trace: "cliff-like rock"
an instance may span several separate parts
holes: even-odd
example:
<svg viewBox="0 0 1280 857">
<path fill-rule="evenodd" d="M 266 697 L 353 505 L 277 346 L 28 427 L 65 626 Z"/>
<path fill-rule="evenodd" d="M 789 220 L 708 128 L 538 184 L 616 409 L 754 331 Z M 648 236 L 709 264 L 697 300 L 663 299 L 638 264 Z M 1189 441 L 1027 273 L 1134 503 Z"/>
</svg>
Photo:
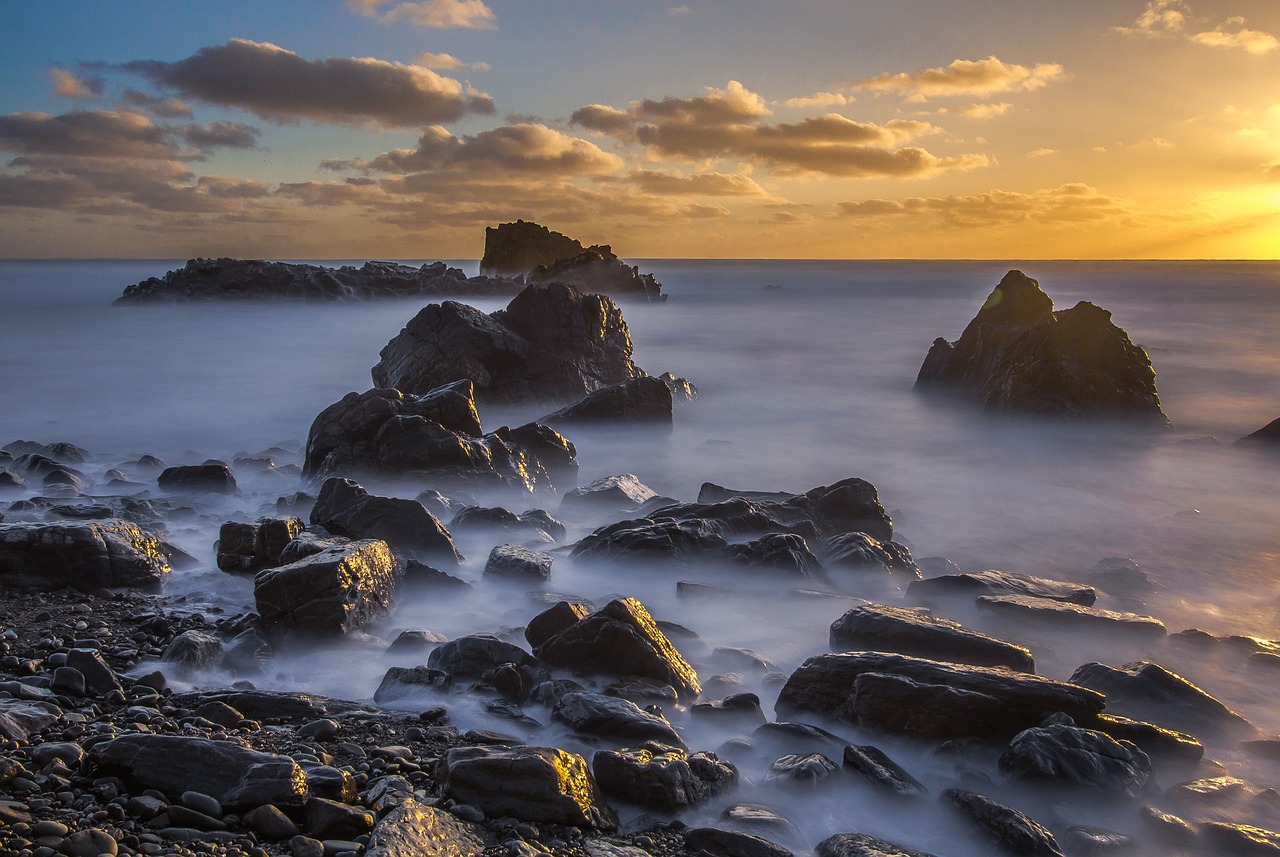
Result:
<svg viewBox="0 0 1280 857">
<path fill-rule="evenodd" d="M 652 274 L 640 274 L 638 267 L 627 265 L 616 256 L 609 245 L 584 246 L 576 240 L 532 222 L 519 220 L 486 229 L 485 251 L 480 266 L 481 275 L 522 278 L 527 283 L 559 282 L 572 285 L 583 291 L 600 292 L 617 296 L 640 297 L 653 302 L 665 300 L 660 284 Z"/>
</svg>

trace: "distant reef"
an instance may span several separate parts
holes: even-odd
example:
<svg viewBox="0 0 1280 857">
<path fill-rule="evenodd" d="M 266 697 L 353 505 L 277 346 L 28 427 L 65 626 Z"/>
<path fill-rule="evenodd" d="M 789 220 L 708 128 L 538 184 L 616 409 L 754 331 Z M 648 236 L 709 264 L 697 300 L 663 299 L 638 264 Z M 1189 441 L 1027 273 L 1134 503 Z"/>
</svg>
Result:
<svg viewBox="0 0 1280 857">
<path fill-rule="evenodd" d="M 585 291 L 654 302 L 665 300 L 659 281 L 618 259 L 607 244 L 584 248 L 578 241 L 531 222 L 520 220 L 487 229 L 485 253 L 479 276 L 469 277 L 461 270 L 436 262 L 416 267 L 381 261 L 335 268 L 297 263 L 223 258 L 189 260 L 183 268 L 127 286 L 116 304 L 229 300 L 358 301 L 387 298 L 515 296 L 527 283 L 561 282 Z"/>
</svg>

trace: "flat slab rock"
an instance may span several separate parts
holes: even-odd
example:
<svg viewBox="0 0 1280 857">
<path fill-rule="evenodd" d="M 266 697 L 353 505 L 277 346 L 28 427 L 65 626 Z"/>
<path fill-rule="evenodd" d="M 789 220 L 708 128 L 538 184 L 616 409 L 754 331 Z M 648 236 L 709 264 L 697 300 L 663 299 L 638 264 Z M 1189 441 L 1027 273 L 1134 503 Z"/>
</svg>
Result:
<svg viewBox="0 0 1280 857">
<path fill-rule="evenodd" d="M 1026 595 L 1090 607 L 1097 601 L 1094 587 L 992 569 L 973 573 L 946 575 L 912 582 L 908 588 L 908 597 L 918 604 L 945 599 L 958 598 L 972 599 L 982 596 Z"/>
<path fill-rule="evenodd" d="M 1094 662 L 1078 667 L 1069 680 L 1073 683 L 1093 689 L 1106 695 L 1109 707 L 1116 712 L 1140 718 L 1162 726 L 1195 734 L 1250 736 L 1257 731 L 1249 721 L 1188 680 L 1153 662 L 1139 661 L 1116 667 Z"/>
<path fill-rule="evenodd" d="M 172 570 L 161 542 L 155 534 L 126 520 L 48 523 L 0 523 L 0 584 L 13 588 L 48 590 L 71 588 L 88 591 L 100 588 L 135 587 L 154 587 Z"/>
<path fill-rule="evenodd" d="M 979 611 L 1001 621 L 1067 632 L 1089 633 L 1149 641 L 1164 639 L 1167 633 L 1165 625 L 1157 619 L 1132 613 L 1108 610 L 1044 598 L 1019 595 L 983 596 L 975 599 Z"/>
<path fill-rule="evenodd" d="M 830 646 L 835 651 L 888 651 L 913 656 L 986 667 L 1004 666 L 1017 671 L 1034 673 L 1034 660 L 1030 652 L 1024 648 L 966 628 L 957 622 L 936 617 L 925 611 L 886 605 L 872 604 L 851 609 L 830 626 Z"/>
</svg>

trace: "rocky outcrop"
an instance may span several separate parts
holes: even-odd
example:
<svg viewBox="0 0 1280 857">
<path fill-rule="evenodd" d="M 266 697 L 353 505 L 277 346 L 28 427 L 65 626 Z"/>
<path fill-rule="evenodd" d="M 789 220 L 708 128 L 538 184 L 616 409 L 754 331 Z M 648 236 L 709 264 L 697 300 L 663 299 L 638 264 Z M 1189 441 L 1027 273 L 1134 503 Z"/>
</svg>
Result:
<svg viewBox="0 0 1280 857">
<path fill-rule="evenodd" d="M 306 264 L 224 258 L 214 259 L 197 258 L 188 261 L 183 268 L 172 270 L 160 278 L 151 277 L 126 287 L 117 304 L 235 300 L 359 301 L 372 299 L 432 296 L 498 296 L 515 293 L 521 286 L 510 280 L 486 276 L 468 277 L 460 269 L 448 267 L 443 261 L 425 264 L 418 268 L 387 262 L 369 261 L 359 268 L 348 266 L 333 268 Z"/>
<path fill-rule="evenodd" d="M 1028 596 L 1091 607 L 1096 602 L 1096 591 L 1090 586 L 995 570 L 986 570 L 981 572 L 946 575 L 912 582 L 908 589 L 908 597 L 921 604 L 942 603 L 950 599 L 972 600 L 984 596 Z"/>
<path fill-rule="evenodd" d="M 650 424 L 671 426 L 673 418 L 673 399 L 671 387 L 662 379 L 645 376 L 597 390 L 576 403 L 541 418 L 539 422 L 550 424 Z"/>
<path fill-rule="evenodd" d="M 480 265 L 481 275 L 522 278 L 527 282 L 561 282 L 574 285 L 581 289 L 627 296 L 638 296 L 653 301 L 665 300 L 660 283 L 650 274 L 640 274 L 638 268 L 625 265 L 612 251 L 610 245 L 594 245 L 588 248 L 576 240 L 532 222 L 519 220 L 486 228 L 485 250 Z"/>
<path fill-rule="evenodd" d="M 375 386 L 399 389 L 408 394 L 421 394 L 462 378 L 474 382 L 477 399 L 496 401 L 574 401 L 594 391 L 645 375 L 631 360 L 632 346 L 629 329 L 614 301 L 600 294 L 585 294 L 568 285 L 551 283 L 527 286 L 504 309 L 488 315 L 472 307 L 452 301 L 425 306 L 380 352 L 380 360 L 371 372 Z"/>
<path fill-rule="evenodd" d="M 1252 446 L 1271 448 L 1280 448 L 1280 418 L 1277 418 L 1261 428 L 1235 441 L 1235 445 Z"/>
<path fill-rule="evenodd" d="M 237 492 L 237 483 L 230 469 L 225 463 L 210 462 L 202 465 L 180 466 L 170 467 L 161 472 L 158 478 L 158 484 L 161 490 L 173 493 L 200 494 L 202 493 L 233 494 Z"/>
<path fill-rule="evenodd" d="M 170 570 L 163 543 L 152 533 L 126 521 L 106 520 L 49 524 L 23 523 L 0 524 L 0 585 L 16 589 L 53 590 L 67 588 L 89 591 L 105 587 L 155 587 Z"/>
<path fill-rule="evenodd" d="M 1196 734 L 1233 735 L 1239 737 L 1256 731 L 1249 721 L 1191 682 L 1155 663 L 1141 661 L 1123 665 L 1118 668 L 1095 662 L 1083 665 L 1072 674 L 1070 682 L 1105 694 L 1111 708 L 1120 713 L 1142 718 L 1159 725 Z"/>
<path fill-rule="evenodd" d="M 323 527 L 331 533 L 353 539 L 382 539 L 396 552 L 436 562 L 443 562 L 455 565 L 463 559 L 449 532 L 437 518 L 414 500 L 374 496 L 354 481 L 332 476 L 323 483 L 310 517 L 312 523 Z"/>
<path fill-rule="evenodd" d="M 1020 811 L 973 792 L 952 788 L 941 793 L 941 802 L 970 824 L 991 846 L 1000 852 L 1025 857 L 1064 857 L 1057 842 L 1049 830 Z"/>
<path fill-rule="evenodd" d="M 400 566 L 386 542 L 379 540 L 365 540 L 329 547 L 290 564 L 258 572 L 254 580 L 254 595 L 257 612 L 267 623 L 279 623 L 288 628 L 321 635 L 337 635 L 367 628 L 374 619 L 389 612 L 392 606 Z"/>
<path fill-rule="evenodd" d="M 1131 342 L 1127 333 L 1112 323 L 1110 312 L 1084 301 L 1069 310 L 1053 311 L 1053 302 L 1034 280 L 1015 270 L 1004 277 L 956 342 L 936 339 L 917 376 L 917 388 L 943 387 L 964 391 L 988 409 L 1025 412 L 1072 418 L 1124 418 L 1163 426 L 1167 424 L 1155 383 L 1155 373 L 1145 350 Z"/>
<path fill-rule="evenodd" d="M 1026 630 L 1030 629 L 1050 633 L 1080 633 L 1113 640 L 1151 643 L 1157 642 L 1167 636 L 1164 624 L 1155 618 L 1127 612 L 1113 611 L 1045 598 L 1022 595 L 1003 595 L 999 596 L 983 596 L 976 599 L 978 611 L 1000 625 Z"/>
</svg>

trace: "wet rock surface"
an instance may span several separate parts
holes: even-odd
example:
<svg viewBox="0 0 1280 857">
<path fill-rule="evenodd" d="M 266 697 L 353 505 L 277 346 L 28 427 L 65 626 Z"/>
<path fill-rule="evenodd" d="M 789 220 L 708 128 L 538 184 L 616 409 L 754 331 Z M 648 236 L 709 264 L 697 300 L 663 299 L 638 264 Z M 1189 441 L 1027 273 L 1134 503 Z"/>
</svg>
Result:
<svg viewBox="0 0 1280 857">
<path fill-rule="evenodd" d="M 834 651 L 886 651 L 927 658 L 988 667 L 1003 666 L 1022 672 L 1034 672 L 1034 659 L 1026 649 L 965 628 L 958 623 L 935 617 L 927 612 L 875 604 L 851 609 L 831 625 L 830 641 Z"/>
</svg>

